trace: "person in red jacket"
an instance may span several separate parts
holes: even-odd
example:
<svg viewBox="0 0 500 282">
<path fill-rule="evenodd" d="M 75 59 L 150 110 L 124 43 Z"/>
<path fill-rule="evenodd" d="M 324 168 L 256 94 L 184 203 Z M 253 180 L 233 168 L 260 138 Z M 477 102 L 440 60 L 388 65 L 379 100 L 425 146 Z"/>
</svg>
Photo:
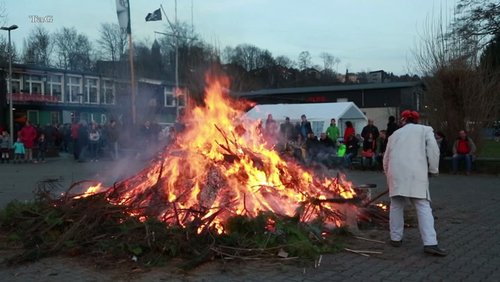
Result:
<svg viewBox="0 0 500 282">
<path fill-rule="evenodd" d="M 346 127 L 344 131 L 344 137 L 343 142 L 346 143 L 349 138 L 349 136 L 354 135 L 355 135 L 355 129 L 351 121 L 346 121 L 345 123 Z"/>
<path fill-rule="evenodd" d="M 37 130 L 32 126 L 28 120 L 27 120 L 24 127 L 18 132 L 18 136 L 21 140 L 25 147 L 25 162 L 32 162 L 33 160 L 33 149 L 35 141 L 37 137 Z"/>
</svg>

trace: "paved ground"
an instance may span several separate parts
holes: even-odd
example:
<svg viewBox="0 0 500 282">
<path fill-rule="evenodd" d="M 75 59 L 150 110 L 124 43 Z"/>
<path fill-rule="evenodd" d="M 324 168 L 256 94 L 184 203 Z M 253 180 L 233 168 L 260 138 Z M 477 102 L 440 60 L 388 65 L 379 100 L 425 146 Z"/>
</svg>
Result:
<svg viewBox="0 0 500 282">
<path fill-rule="evenodd" d="M 431 193 L 440 245 L 449 250 L 450 254 L 444 258 L 431 257 L 423 253 L 420 239 L 417 228 L 410 228 L 405 231 L 404 245 L 399 249 L 383 244 L 354 240 L 352 248 L 380 251 L 383 253 L 367 257 L 347 252 L 323 256 L 321 265 L 315 269 L 314 262 L 299 265 L 276 261 L 240 262 L 226 262 L 218 261 L 203 266 L 188 273 L 180 272 L 171 265 L 146 271 L 142 269 L 132 267 L 130 263 L 117 262 L 117 265 L 128 266 L 115 269 L 104 269 L 80 258 L 55 257 L 44 259 L 38 262 L 14 267 L 0 266 L 0 281 L 204 281 L 391 281 L 500 281 L 500 242 L 498 235 L 500 231 L 500 177 L 488 175 L 443 175 L 431 179 Z M 76 163 L 66 155 L 43 164 L 0 165 L 0 207 L 13 199 L 28 200 L 32 197 L 31 192 L 38 181 L 48 178 L 61 179 L 65 187 L 75 181 L 86 179 L 97 179 L 110 184 L 122 177 L 140 169 L 141 163 L 132 159 L 118 162 L 103 161 L 96 163 Z M 373 195 L 385 189 L 385 180 L 383 173 L 354 171 L 348 172 L 348 176 L 355 184 L 374 183 L 379 186 Z M 387 231 L 364 231 L 362 237 L 387 241 Z M 0 250 L 0 260 L 13 254 L 11 250 Z"/>
</svg>

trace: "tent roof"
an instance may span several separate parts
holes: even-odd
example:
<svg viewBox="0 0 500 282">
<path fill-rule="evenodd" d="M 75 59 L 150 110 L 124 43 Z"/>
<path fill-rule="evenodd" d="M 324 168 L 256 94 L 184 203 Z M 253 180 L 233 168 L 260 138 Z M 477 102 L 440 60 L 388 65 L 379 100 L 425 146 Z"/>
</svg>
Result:
<svg viewBox="0 0 500 282">
<path fill-rule="evenodd" d="M 360 109 L 352 102 L 338 102 L 334 103 L 317 103 L 295 104 L 265 104 L 257 105 L 249 111 L 247 113 L 247 117 L 255 119 L 266 119 L 268 114 L 272 114 L 274 119 L 279 120 L 284 120 L 286 116 L 293 120 L 300 120 L 301 115 L 304 113 L 309 121 L 330 119 L 332 118 L 341 119 L 366 119 L 366 117 Z"/>
</svg>

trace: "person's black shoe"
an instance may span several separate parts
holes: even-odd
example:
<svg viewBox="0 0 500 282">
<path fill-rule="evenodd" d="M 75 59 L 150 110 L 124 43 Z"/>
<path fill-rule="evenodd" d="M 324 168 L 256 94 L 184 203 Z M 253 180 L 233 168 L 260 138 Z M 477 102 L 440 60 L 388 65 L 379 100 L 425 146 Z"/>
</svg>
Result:
<svg viewBox="0 0 500 282">
<path fill-rule="evenodd" d="M 424 253 L 436 256 L 440 256 L 443 257 L 447 255 L 448 253 L 447 251 L 438 247 L 438 245 L 430 245 L 428 246 L 424 246 Z"/>
<path fill-rule="evenodd" d="M 401 247 L 402 243 L 402 240 L 397 241 L 391 240 L 390 241 L 390 245 L 394 247 Z"/>
</svg>

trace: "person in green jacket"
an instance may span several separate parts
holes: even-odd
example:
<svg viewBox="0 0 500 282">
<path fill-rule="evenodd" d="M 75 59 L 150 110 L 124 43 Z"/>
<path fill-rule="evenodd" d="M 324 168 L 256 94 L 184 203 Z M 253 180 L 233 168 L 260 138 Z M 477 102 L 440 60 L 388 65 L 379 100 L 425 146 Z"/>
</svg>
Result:
<svg viewBox="0 0 500 282">
<path fill-rule="evenodd" d="M 326 131 L 327 137 L 331 139 L 334 143 L 336 147 L 337 145 L 337 138 L 339 137 L 340 133 L 339 129 L 336 125 L 336 121 L 334 117 L 333 119 L 332 117 L 330 125 L 327 129 Z"/>
</svg>

